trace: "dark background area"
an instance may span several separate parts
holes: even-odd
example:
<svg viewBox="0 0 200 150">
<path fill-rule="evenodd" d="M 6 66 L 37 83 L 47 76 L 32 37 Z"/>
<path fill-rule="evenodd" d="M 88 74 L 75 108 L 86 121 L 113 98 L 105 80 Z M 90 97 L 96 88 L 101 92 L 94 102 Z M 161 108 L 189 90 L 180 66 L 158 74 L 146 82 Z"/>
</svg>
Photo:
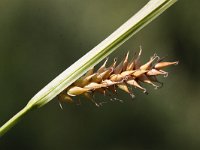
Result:
<svg viewBox="0 0 200 150">
<path fill-rule="evenodd" d="M 166 56 L 169 61 L 177 60 L 181 61 L 179 65 L 168 69 L 170 73 L 168 78 L 160 78 L 164 83 L 164 87 L 158 90 L 154 90 L 151 86 L 145 85 L 151 94 L 147 95 L 138 90 L 135 91 L 136 98 L 132 100 L 129 95 L 119 91 L 118 97 L 124 101 L 124 103 L 116 102 L 105 103 L 103 107 L 98 108 L 89 101 L 81 97 L 82 104 L 78 106 L 74 104 L 63 104 L 64 110 L 60 109 L 57 99 L 52 101 L 44 107 L 30 113 L 18 124 L 0 139 L 0 150 L 6 150 L 17 149 L 42 150 L 46 149 L 51 150 L 57 149 L 62 150 L 66 149 L 75 150 L 130 150 L 134 149 L 141 150 L 147 150 L 190 149 L 195 150 L 200 148 L 200 74 L 199 70 L 200 46 L 200 13 L 199 9 L 200 1 L 196 0 L 190 1 L 184 0 L 181 0 L 142 30 L 112 54 L 109 62 L 112 62 L 112 58 L 119 56 L 121 59 L 127 51 L 137 52 L 141 44 L 143 48 L 142 62 L 147 61 L 155 52 L 160 56 Z M 0 0 L 0 123 L 1 125 L 26 105 L 30 98 L 43 87 L 60 73 L 104 39 L 148 2 L 147 0 L 48 0 Z M 105 98 L 98 96 L 99 100 Z"/>
</svg>

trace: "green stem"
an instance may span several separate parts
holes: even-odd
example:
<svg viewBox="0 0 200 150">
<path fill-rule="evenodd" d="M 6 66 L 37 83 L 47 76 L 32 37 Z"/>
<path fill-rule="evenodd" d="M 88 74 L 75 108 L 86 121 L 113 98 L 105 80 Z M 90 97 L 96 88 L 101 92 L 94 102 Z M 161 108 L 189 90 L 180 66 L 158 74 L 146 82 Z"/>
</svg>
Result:
<svg viewBox="0 0 200 150">
<path fill-rule="evenodd" d="M 18 122 L 18 120 L 22 118 L 28 111 L 34 107 L 37 108 L 42 106 L 46 104 L 59 94 L 62 91 L 83 75 L 85 73 L 92 67 L 94 66 L 109 55 L 126 41 L 140 30 L 163 12 L 178 0 L 150 0 L 144 7 L 126 22 L 109 36 L 85 55 L 68 68 L 47 85 L 35 95 L 23 109 L 6 123 L 0 128 L 0 137 L 5 133 Z"/>
<path fill-rule="evenodd" d="M 8 121 L 0 128 L 0 138 L 2 136 L 11 128 L 20 120 L 21 120 L 21 118 L 25 115 L 31 110 L 34 108 L 30 105 L 28 106 L 26 106 L 20 111 L 15 115 Z"/>
</svg>

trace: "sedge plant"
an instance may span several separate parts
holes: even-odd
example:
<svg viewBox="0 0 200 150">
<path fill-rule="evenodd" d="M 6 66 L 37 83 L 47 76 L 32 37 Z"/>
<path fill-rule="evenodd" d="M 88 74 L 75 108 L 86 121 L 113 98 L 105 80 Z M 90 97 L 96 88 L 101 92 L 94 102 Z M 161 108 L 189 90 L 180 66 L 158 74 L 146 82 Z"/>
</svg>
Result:
<svg viewBox="0 0 200 150">
<path fill-rule="evenodd" d="M 9 120 L 5 124 L 1 126 L 0 131 L 0 137 L 2 136 L 10 129 L 29 112 L 43 106 L 49 102 L 54 98 L 61 93 L 71 85 L 88 71 L 114 51 L 126 41 L 139 31 L 145 26 L 157 17 L 177 1 L 178 0 L 150 0 L 147 4 L 127 21 L 110 35 L 100 43 L 81 58 L 64 71 L 43 88 L 28 102 L 26 106 Z M 159 72 L 159 63 L 157 69 Z M 176 64 L 177 62 L 172 63 Z M 149 72 L 149 74 L 151 73 L 153 72 Z M 154 67 L 156 70 L 155 66 Z"/>
</svg>

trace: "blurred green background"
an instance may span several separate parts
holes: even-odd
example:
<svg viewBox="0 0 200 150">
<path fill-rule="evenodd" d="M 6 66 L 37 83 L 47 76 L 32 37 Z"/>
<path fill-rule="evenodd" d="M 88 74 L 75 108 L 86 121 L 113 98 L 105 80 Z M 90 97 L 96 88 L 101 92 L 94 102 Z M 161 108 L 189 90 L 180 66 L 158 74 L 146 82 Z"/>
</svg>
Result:
<svg viewBox="0 0 200 150">
<path fill-rule="evenodd" d="M 113 57 L 119 56 L 121 59 L 128 50 L 136 52 L 141 44 L 143 48 L 142 62 L 147 61 L 155 52 L 160 56 L 167 56 L 168 60 L 180 60 L 180 65 L 167 69 L 170 73 L 168 78 L 159 78 L 165 83 L 163 88 L 154 91 L 151 86 L 145 85 L 150 92 L 149 96 L 144 94 L 138 90 L 135 91 L 136 98 L 132 100 L 129 95 L 119 92 L 118 98 L 124 100 L 124 103 L 117 102 L 107 103 L 102 107 L 98 108 L 86 99 L 81 98 L 83 105 L 79 106 L 72 104 L 63 104 L 64 109 L 61 110 L 56 99 L 44 107 L 28 114 L 25 118 L 4 136 L 0 140 L 0 150 L 6 150 L 17 149 L 42 150 L 46 149 L 51 150 L 57 149 L 62 150 L 66 149 L 75 150 L 88 150 L 92 149 L 101 150 L 146 150 L 193 149 L 191 150 L 200 149 L 200 74 L 199 70 L 200 46 L 200 8 L 200 0 L 189 1 L 185 0 L 181 0 L 137 34 L 110 56 L 110 63 Z M 16 0 L 0 0 L 0 120 L 1 125 L 22 108 L 34 94 L 79 58 L 90 50 L 122 24 L 148 2 L 148 0 Z M 98 99 L 106 99 L 98 95 Z"/>
</svg>

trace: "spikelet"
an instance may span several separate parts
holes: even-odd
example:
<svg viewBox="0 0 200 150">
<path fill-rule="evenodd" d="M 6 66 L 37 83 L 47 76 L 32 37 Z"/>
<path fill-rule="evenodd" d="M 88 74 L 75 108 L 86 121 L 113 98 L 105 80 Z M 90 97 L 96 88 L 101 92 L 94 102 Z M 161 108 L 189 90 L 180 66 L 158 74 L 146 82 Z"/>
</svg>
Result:
<svg viewBox="0 0 200 150">
<path fill-rule="evenodd" d="M 76 81 L 62 92 L 58 96 L 60 101 L 73 102 L 72 97 L 82 95 L 86 97 L 96 104 L 96 106 L 100 106 L 94 100 L 92 96 L 97 92 L 105 95 L 109 93 L 109 92 L 113 93 L 117 92 L 116 88 L 120 89 L 134 97 L 132 90 L 130 90 L 129 86 L 132 86 L 141 90 L 145 93 L 147 93 L 147 89 L 141 86 L 141 82 L 152 85 L 156 89 L 162 86 L 162 83 L 157 80 L 157 75 L 164 75 L 164 77 L 168 77 L 168 72 L 161 70 L 165 67 L 178 64 L 178 61 L 172 62 L 163 62 L 163 58 L 161 59 L 155 54 L 151 57 L 149 61 L 142 65 L 141 66 L 139 60 L 142 52 L 141 48 L 136 58 L 133 58 L 130 62 L 128 61 L 129 51 L 123 60 L 117 65 L 116 58 L 113 63 L 113 64 L 106 68 L 107 59 L 99 69 L 94 73 L 94 68 L 90 69 L 85 75 Z"/>
</svg>

